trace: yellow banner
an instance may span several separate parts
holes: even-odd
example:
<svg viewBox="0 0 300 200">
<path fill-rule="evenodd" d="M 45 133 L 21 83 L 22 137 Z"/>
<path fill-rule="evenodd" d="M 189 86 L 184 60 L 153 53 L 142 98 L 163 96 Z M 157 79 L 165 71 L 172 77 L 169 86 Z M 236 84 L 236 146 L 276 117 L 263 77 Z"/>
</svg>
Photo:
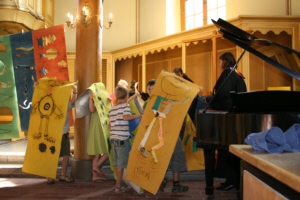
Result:
<svg viewBox="0 0 300 200">
<path fill-rule="evenodd" d="M 30 120 L 28 134 L 28 143 L 25 156 L 22 170 L 24 172 L 50 178 L 56 178 L 56 174 L 57 170 L 64 124 L 67 115 L 68 103 L 71 91 L 71 86 L 75 83 L 43 77 L 38 82 L 34 90 L 32 102 L 32 110 L 30 116 Z"/>
<path fill-rule="evenodd" d="M 154 194 L 158 191 L 160 185 L 164 177 L 168 166 L 184 120 L 191 102 L 199 90 L 199 86 L 183 79 L 172 73 L 162 71 L 156 79 L 156 82 L 140 124 L 130 153 L 126 176 L 125 178 L 129 180 L 144 189 Z"/>
</svg>

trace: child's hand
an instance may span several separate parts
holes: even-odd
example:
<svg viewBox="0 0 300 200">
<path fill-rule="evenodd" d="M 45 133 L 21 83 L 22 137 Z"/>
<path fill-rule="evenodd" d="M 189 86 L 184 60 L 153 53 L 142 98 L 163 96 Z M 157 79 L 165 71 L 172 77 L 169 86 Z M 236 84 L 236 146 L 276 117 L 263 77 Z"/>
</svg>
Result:
<svg viewBox="0 0 300 200">
<path fill-rule="evenodd" d="M 34 82 L 34 88 L 40 83 L 38 82 Z"/>
<path fill-rule="evenodd" d="M 73 92 L 76 92 L 77 94 L 77 85 L 75 84 L 72 86 Z"/>
<path fill-rule="evenodd" d="M 90 99 L 93 99 L 94 95 L 92 91 L 90 91 L 89 96 Z"/>
</svg>

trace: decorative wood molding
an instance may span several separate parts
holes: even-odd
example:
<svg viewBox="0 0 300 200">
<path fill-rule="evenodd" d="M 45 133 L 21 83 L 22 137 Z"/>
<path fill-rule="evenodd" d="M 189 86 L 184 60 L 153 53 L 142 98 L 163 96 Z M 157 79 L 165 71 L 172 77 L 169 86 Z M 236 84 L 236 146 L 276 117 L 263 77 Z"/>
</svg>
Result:
<svg viewBox="0 0 300 200">
<path fill-rule="evenodd" d="M 213 25 L 209 25 L 202 27 L 187 31 L 182 32 L 147 42 L 137 44 L 130 47 L 125 48 L 111 52 L 114 61 L 125 59 L 138 56 L 142 56 L 142 53 L 145 52 L 145 54 L 159 52 L 163 50 L 165 51 L 169 48 L 173 50 L 176 46 L 180 48 L 184 42 L 187 47 L 192 43 L 196 44 L 200 41 L 208 40 L 213 38 L 217 38 L 222 37 L 217 33 L 218 29 Z M 258 31 L 264 34 L 271 31 L 277 34 L 284 31 L 291 35 L 296 34 L 295 29 L 299 29 L 300 17 L 292 17 L 288 16 L 276 17 L 270 17 L 248 16 L 241 16 L 228 22 L 250 33 Z"/>
</svg>

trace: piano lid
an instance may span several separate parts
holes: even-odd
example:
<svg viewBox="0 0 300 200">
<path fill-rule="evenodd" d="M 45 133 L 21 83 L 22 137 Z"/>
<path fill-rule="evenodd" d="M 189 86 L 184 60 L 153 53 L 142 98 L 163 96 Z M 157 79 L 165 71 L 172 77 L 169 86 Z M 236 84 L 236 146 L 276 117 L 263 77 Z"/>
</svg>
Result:
<svg viewBox="0 0 300 200">
<path fill-rule="evenodd" d="M 234 43 L 247 51 L 253 54 L 279 69 L 284 72 L 297 79 L 300 80 L 300 52 L 286 46 L 271 41 L 266 39 L 260 39 L 227 22 L 220 18 L 216 21 L 212 20 L 215 25 L 219 28 L 219 33 L 223 34 L 223 37 Z"/>
</svg>

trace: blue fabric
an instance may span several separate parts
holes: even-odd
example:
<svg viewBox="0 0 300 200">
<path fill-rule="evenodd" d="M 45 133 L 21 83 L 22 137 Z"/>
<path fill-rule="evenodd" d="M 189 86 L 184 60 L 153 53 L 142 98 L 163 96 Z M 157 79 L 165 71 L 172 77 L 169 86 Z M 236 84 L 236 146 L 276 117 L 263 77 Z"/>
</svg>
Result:
<svg viewBox="0 0 300 200">
<path fill-rule="evenodd" d="M 140 118 L 137 118 L 135 119 L 127 121 L 129 122 L 129 131 L 131 136 L 133 136 L 133 133 L 140 123 Z"/>
<path fill-rule="evenodd" d="M 137 119 L 130 120 L 128 121 L 129 125 L 130 138 L 128 139 L 130 140 L 129 151 L 131 151 L 132 144 L 135 136 L 134 133 L 134 132 L 140 123 L 140 118 L 135 118 Z"/>
<path fill-rule="evenodd" d="M 284 149 L 285 151 L 298 152 L 300 151 L 300 124 L 294 124 L 294 125 L 290 127 L 287 131 L 284 132 L 284 136 L 287 144 Z"/>
<path fill-rule="evenodd" d="M 246 144 L 250 144 L 254 150 L 262 151 L 262 150 L 266 151 L 270 153 L 279 153 L 283 152 L 284 149 L 288 149 L 288 147 L 286 147 L 286 140 L 282 130 L 278 127 L 272 127 L 272 128 L 263 132 L 257 133 L 252 133 L 247 136 L 244 141 Z"/>
</svg>

